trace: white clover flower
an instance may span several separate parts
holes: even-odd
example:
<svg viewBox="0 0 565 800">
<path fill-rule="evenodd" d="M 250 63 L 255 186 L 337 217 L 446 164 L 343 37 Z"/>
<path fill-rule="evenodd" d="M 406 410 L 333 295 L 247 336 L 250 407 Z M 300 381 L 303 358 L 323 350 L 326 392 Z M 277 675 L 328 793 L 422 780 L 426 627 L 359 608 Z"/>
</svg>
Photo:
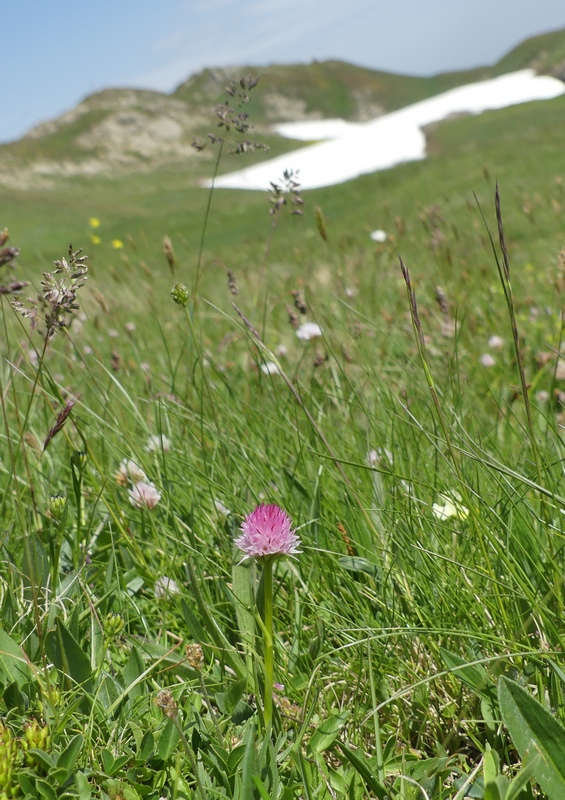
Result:
<svg viewBox="0 0 565 800">
<path fill-rule="evenodd" d="M 499 335 L 493 335 L 489 338 L 488 343 L 489 347 L 493 349 L 498 350 L 502 349 L 504 345 L 504 340 Z"/>
<path fill-rule="evenodd" d="M 143 469 L 136 464 L 132 459 L 124 459 L 121 463 L 116 473 L 115 478 L 116 482 L 121 486 L 125 486 L 129 483 L 135 484 L 147 481 L 147 477 Z"/>
<path fill-rule="evenodd" d="M 488 353 L 484 353 L 479 359 L 480 364 L 485 367 L 489 368 L 495 366 L 496 362 L 493 356 Z"/>
<path fill-rule="evenodd" d="M 130 502 L 134 507 L 152 510 L 159 502 L 161 498 L 161 494 L 153 484 L 144 482 L 140 482 L 133 485 L 128 491 Z"/>
<path fill-rule="evenodd" d="M 323 331 L 317 323 L 308 322 L 302 324 L 296 331 L 296 336 L 300 339 L 304 341 L 308 341 L 312 339 L 317 338 L 322 336 Z"/>
<path fill-rule="evenodd" d="M 268 362 L 261 364 L 261 371 L 266 375 L 280 375 L 281 371 L 278 365 L 274 362 Z"/>
<path fill-rule="evenodd" d="M 385 242 L 387 239 L 387 234 L 384 230 L 378 229 L 370 233 L 370 238 L 374 241 L 381 243 Z"/>
<path fill-rule="evenodd" d="M 439 496 L 440 502 L 432 504 L 432 512 L 436 518 L 443 521 L 452 518 L 463 520 L 467 518 L 469 513 L 468 509 L 462 504 L 460 493 L 453 491 L 451 495 L 441 494 Z"/>
<path fill-rule="evenodd" d="M 161 576 L 156 581 L 154 585 L 154 594 L 157 600 L 168 596 L 181 593 L 179 587 L 175 580 L 166 576 Z"/>
<path fill-rule="evenodd" d="M 157 452 L 161 452 L 168 453 L 171 449 L 171 440 L 165 435 L 150 435 L 145 450 L 150 453 Z"/>
<path fill-rule="evenodd" d="M 276 346 L 275 352 L 278 357 L 283 357 L 287 356 L 288 352 L 287 348 L 284 344 L 280 344 Z"/>
</svg>

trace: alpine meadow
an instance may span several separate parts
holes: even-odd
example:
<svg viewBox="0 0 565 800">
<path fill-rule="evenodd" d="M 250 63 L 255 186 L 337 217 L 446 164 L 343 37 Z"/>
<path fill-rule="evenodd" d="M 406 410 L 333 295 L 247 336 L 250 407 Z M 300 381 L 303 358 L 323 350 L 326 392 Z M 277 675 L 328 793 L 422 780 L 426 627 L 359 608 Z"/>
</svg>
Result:
<svg viewBox="0 0 565 800">
<path fill-rule="evenodd" d="M 472 800 L 565 799 L 565 155 L 565 95 L 475 114 L 459 114 L 426 127 L 426 158 L 321 189 L 302 190 L 299 175 L 288 170 L 266 192 L 213 188 L 216 177 L 304 146 L 274 132 L 276 122 L 339 118 L 358 123 L 464 85 L 526 68 L 565 80 L 565 30 L 528 40 L 492 67 L 422 79 L 376 72 L 336 61 L 266 69 L 208 70 L 185 81 L 173 94 L 123 89 L 106 90 L 0 150 L 0 299 L 2 314 L 0 378 L 0 800 L 209 800 Z"/>
</svg>

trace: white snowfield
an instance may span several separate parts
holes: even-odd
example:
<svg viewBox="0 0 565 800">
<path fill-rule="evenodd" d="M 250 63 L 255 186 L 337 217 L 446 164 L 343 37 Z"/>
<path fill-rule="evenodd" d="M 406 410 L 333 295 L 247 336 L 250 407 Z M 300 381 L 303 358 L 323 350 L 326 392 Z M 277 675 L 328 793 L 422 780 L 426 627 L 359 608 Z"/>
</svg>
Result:
<svg viewBox="0 0 565 800">
<path fill-rule="evenodd" d="M 367 123 L 354 123 L 333 119 L 281 124 L 274 129 L 282 135 L 299 140 L 326 140 L 299 149 L 251 167 L 217 177 L 215 187 L 254 190 L 269 190 L 271 182 L 280 182 L 285 169 L 299 176 L 301 189 L 313 189 L 338 184 L 362 175 L 389 168 L 402 162 L 425 159 L 426 143 L 423 127 L 455 114 L 475 114 L 535 100 L 555 98 L 565 92 L 565 84 L 556 78 L 536 75 L 534 71 L 528 69 L 460 87 L 379 117 Z"/>
</svg>

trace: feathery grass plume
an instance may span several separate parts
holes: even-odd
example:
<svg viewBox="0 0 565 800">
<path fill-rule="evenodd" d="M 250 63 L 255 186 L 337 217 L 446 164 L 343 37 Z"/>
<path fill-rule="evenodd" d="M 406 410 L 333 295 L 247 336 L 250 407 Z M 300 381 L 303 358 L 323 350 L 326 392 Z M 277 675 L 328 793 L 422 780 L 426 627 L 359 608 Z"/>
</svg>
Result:
<svg viewBox="0 0 565 800">
<path fill-rule="evenodd" d="M 14 262 L 20 254 L 20 249 L 17 247 L 8 247 L 0 250 L 0 267 L 8 266 L 12 266 Z M 29 285 L 29 281 L 19 281 L 14 280 L 0 286 L 0 295 L 11 295 L 20 291 L 24 288 Z M 4 228 L 0 233 L 0 248 L 8 241 L 9 235 L 8 229 Z"/>
<path fill-rule="evenodd" d="M 301 193 L 299 175 L 292 170 L 284 170 L 282 179 L 277 182 L 270 181 L 271 191 L 269 200 L 270 204 L 269 212 L 274 218 L 278 215 L 283 207 L 290 205 L 291 209 L 291 215 L 300 216 L 304 214 L 303 207 L 304 203 Z"/>
<path fill-rule="evenodd" d="M 45 272 L 41 282 L 41 291 L 38 295 L 36 300 L 30 300 L 28 307 L 22 301 L 12 300 L 12 306 L 15 311 L 30 319 L 32 329 L 38 328 L 39 323 L 43 322 L 45 329 L 42 334 L 47 342 L 57 331 L 68 326 L 70 316 L 80 308 L 77 302 L 77 294 L 87 280 L 87 273 L 88 269 L 85 263 L 87 256 L 81 256 L 82 249 L 74 251 L 71 243 L 69 246 L 68 257 L 54 262 L 56 268 L 53 273 Z"/>
<path fill-rule="evenodd" d="M 230 154 L 241 154 L 250 153 L 260 150 L 268 151 L 270 147 L 260 142 L 234 137 L 238 133 L 240 137 L 245 136 L 254 127 L 247 112 L 243 111 L 243 107 L 250 102 L 250 93 L 258 83 L 259 78 L 241 76 L 238 81 L 234 80 L 224 89 L 227 96 L 224 102 L 215 107 L 215 114 L 218 121 L 217 127 L 230 136 L 219 136 L 213 133 L 208 133 L 208 143 L 194 138 L 191 146 L 199 152 L 205 149 L 208 144 L 223 146 L 226 141 L 233 144 Z"/>
</svg>

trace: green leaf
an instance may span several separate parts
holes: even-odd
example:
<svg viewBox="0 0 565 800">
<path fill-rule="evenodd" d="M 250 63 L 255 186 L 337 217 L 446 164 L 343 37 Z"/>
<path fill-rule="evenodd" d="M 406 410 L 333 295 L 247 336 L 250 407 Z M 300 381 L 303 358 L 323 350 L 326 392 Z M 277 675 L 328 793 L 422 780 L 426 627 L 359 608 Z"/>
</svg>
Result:
<svg viewBox="0 0 565 800">
<path fill-rule="evenodd" d="M 242 779 L 240 800 L 254 800 L 254 775 L 256 771 L 255 730 L 255 726 L 253 722 L 248 725 L 244 740 L 245 749 L 241 765 L 241 773 Z"/>
<path fill-rule="evenodd" d="M 57 768 L 66 770 L 66 776 L 65 781 L 69 777 L 74 770 L 77 758 L 84 741 L 82 734 L 77 734 L 71 741 L 67 747 L 59 757 L 57 763 Z"/>
<path fill-rule="evenodd" d="M 332 745 L 341 729 L 345 724 L 350 715 L 350 711 L 346 711 L 339 714 L 334 714 L 329 717 L 320 724 L 312 736 L 309 742 L 309 748 L 312 754 L 321 753 Z"/>
<path fill-rule="evenodd" d="M 247 669 L 250 680 L 253 673 L 252 655 L 255 649 L 256 624 L 255 615 L 252 610 L 255 606 L 252 589 L 253 582 L 255 577 L 255 560 L 251 559 L 241 564 L 236 564 L 232 569 L 232 580 L 233 602 L 235 609 L 239 632 L 244 649 Z"/>
<path fill-rule="evenodd" d="M 551 800 L 562 800 L 565 796 L 565 730 L 545 708 L 517 683 L 502 676 L 499 680 L 499 700 L 502 716 L 514 744 L 523 760 L 537 753 L 541 759 L 532 765 L 532 774 L 541 788 Z"/>
<path fill-rule="evenodd" d="M 158 742 L 157 751 L 158 756 L 164 761 L 167 761 L 177 747 L 180 737 L 177 729 L 172 719 L 168 719 L 162 731 Z"/>
<path fill-rule="evenodd" d="M 27 659 L 22 649 L 4 630 L 0 629 L 0 675 L 5 676 L 10 683 L 15 683 L 20 688 L 30 680 L 31 674 Z"/>
<path fill-rule="evenodd" d="M 90 683 L 92 673 L 89 659 L 76 640 L 61 621 L 57 618 L 55 629 L 48 632 L 45 644 L 47 653 L 55 666 L 65 677 L 71 678 L 73 683 L 81 685 Z M 86 689 L 89 694 L 92 688 L 87 685 Z"/>
<path fill-rule="evenodd" d="M 385 787 L 380 784 L 374 775 L 374 771 L 365 758 L 350 749 L 348 745 L 336 739 L 337 746 L 345 757 L 354 768 L 364 782 L 367 788 L 371 790 L 379 800 L 387 800 L 389 794 Z"/>
<path fill-rule="evenodd" d="M 458 655 L 442 647 L 439 648 L 443 660 L 448 670 L 452 671 L 460 680 L 482 698 L 493 699 L 493 693 L 494 685 L 487 672 L 483 666 L 479 664 L 470 664 Z"/>
<path fill-rule="evenodd" d="M 40 764 L 47 772 L 54 767 L 56 762 L 54 760 L 51 755 L 47 753 L 43 750 L 36 748 L 30 748 L 28 751 L 28 755 L 32 757 L 35 763 Z"/>
<path fill-rule="evenodd" d="M 493 781 L 485 785 L 484 800 L 505 800 L 508 783 L 507 779 L 502 775 L 497 775 Z"/>
<path fill-rule="evenodd" d="M 74 777 L 76 789 L 77 789 L 78 793 L 79 800 L 91 800 L 92 795 L 90 785 L 86 776 L 83 772 L 77 772 Z"/>
<path fill-rule="evenodd" d="M 32 598 L 36 596 L 38 589 L 47 587 L 49 576 L 49 561 L 47 554 L 43 545 L 37 534 L 33 533 L 29 535 L 24 543 L 24 553 L 21 570 L 27 587 L 26 593 Z"/>
<path fill-rule="evenodd" d="M 38 791 L 40 796 L 46 800 L 57 800 L 57 795 L 55 791 L 50 784 L 46 781 L 40 778 L 36 778 L 35 783 L 36 790 Z"/>
</svg>

